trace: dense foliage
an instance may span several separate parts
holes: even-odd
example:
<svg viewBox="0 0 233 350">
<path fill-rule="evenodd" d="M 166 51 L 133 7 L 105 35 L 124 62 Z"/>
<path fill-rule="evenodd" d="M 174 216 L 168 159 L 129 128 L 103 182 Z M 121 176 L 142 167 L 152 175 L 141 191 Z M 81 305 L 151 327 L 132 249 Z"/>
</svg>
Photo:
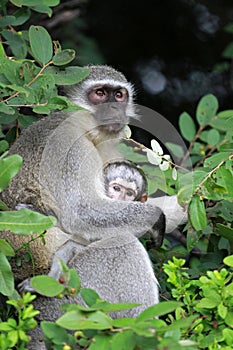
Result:
<svg viewBox="0 0 233 350">
<path fill-rule="evenodd" d="M 232 277 L 233 259 L 233 229 L 232 225 L 233 211 L 233 139 L 233 110 L 218 111 L 218 102 L 214 95 L 206 95 L 198 102 L 195 119 L 185 112 L 179 118 L 180 131 L 189 148 L 185 154 L 180 147 L 172 144 L 160 145 L 153 139 L 151 151 L 137 143 L 132 148 L 132 141 L 127 145 L 128 141 L 121 147 L 129 159 L 140 164 L 148 178 L 150 195 L 159 189 L 170 195 L 177 194 L 181 204 L 188 208 L 189 219 L 181 234 L 184 239 L 175 243 L 167 236 L 161 250 L 149 249 L 150 256 L 155 265 L 155 270 L 160 279 L 161 289 L 161 303 L 146 310 L 135 319 L 112 320 L 108 313 L 136 306 L 129 304 L 114 305 L 100 299 L 94 291 L 87 289 L 82 289 L 76 272 L 62 264 L 64 279 L 61 283 L 46 276 L 35 277 L 33 282 L 35 289 L 48 296 L 76 295 L 80 292 L 88 307 L 73 305 L 65 306 L 66 313 L 54 323 L 43 322 L 42 326 L 45 336 L 48 349 L 75 349 L 79 346 L 84 349 L 167 349 L 220 349 L 230 350 L 233 346 L 233 281 Z M 40 26 L 31 26 L 26 30 L 21 30 L 34 11 L 52 15 L 52 7 L 59 3 L 55 0 L 32 1 L 28 0 L 3 0 L 0 5 L 1 14 L 0 23 L 0 129 L 0 191 L 4 190 L 22 166 L 22 158 L 16 155 L 7 157 L 8 146 L 12 144 L 22 128 L 27 127 L 36 119 L 36 114 L 49 114 L 53 109 L 69 111 L 77 109 L 68 99 L 58 94 L 58 86 L 77 83 L 89 73 L 83 69 L 75 66 L 67 66 L 76 55 L 72 49 L 63 50 L 58 42 L 53 42 L 47 30 Z M 14 279 L 8 259 L 16 253 L 5 240 L 0 240 L 0 293 L 8 297 L 12 309 L 5 308 L 1 315 L 0 334 L 0 348 L 4 350 L 13 348 L 24 349 L 29 340 L 27 332 L 37 326 L 34 318 L 37 313 L 30 302 L 35 298 L 27 294 L 21 298 L 14 288 Z M 43 239 L 44 231 L 56 223 L 54 218 L 44 216 L 26 209 L 18 211 L 9 211 L 5 204 L 1 201 L 0 230 L 9 229 L 16 234 L 30 235 L 36 232 L 38 237 L 32 239 Z M 180 160 L 175 164 L 170 156 L 163 153 L 164 146 Z M 146 239 L 142 242 L 147 245 Z"/>
</svg>

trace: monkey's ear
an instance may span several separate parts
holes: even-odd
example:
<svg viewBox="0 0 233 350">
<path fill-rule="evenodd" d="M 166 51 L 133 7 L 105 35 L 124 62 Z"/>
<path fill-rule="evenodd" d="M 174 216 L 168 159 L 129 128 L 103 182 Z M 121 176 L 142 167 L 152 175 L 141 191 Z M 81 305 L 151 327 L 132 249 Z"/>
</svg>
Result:
<svg viewBox="0 0 233 350">
<path fill-rule="evenodd" d="M 143 195 L 137 200 L 143 203 L 147 201 L 148 197 L 146 193 L 141 194 Z"/>
</svg>

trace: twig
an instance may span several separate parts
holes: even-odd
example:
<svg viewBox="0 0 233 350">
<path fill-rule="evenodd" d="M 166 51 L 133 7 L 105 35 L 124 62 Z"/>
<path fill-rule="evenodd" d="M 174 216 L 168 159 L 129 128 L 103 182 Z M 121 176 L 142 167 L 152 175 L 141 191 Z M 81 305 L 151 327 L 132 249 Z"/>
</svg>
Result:
<svg viewBox="0 0 233 350">
<path fill-rule="evenodd" d="M 198 186 L 197 184 L 197 188 L 194 194 L 193 195 L 193 196 L 198 193 L 198 191 L 211 176 L 214 172 L 220 168 L 226 161 L 226 160 L 230 160 L 233 159 L 233 154 L 232 154 L 227 158 L 229 159 L 222 160 L 215 168 L 210 171 L 207 175 L 201 182 L 201 184 L 200 182 Z"/>
<path fill-rule="evenodd" d="M 137 145 L 140 149 L 145 150 L 143 149 L 148 150 L 146 149 L 151 150 L 142 144 L 138 142 L 133 139 L 129 138 L 123 138 L 124 140 L 132 142 Z M 165 161 L 169 163 L 176 168 L 181 168 L 179 169 L 188 170 L 182 166 L 176 164 L 170 160 L 165 158 L 162 154 L 160 157 Z"/>
</svg>

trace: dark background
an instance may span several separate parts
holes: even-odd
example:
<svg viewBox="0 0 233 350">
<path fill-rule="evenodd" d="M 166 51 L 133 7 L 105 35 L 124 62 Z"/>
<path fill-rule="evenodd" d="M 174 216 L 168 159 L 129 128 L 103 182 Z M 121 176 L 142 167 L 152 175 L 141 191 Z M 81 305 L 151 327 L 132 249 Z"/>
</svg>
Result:
<svg viewBox="0 0 233 350">
<path fill-rule="evenodd" d="M 176 125 L 180 113 L 186 110 L 193 115 L 198 101 L 204 94 L 213 93 L 219 100 L 221 109 L 232 109 L 231 60 L 223 57 L 222 53 L 225 48 L 233 39 L 233 35 L 224 30 L 225 25 L 233 22 L 233 2 L 229 0 L 208 0 L 204 1 L 186 0 L 146 0 L 142 1 L 124 0 L 113 1 L 105 0 L 98 1 L 94 0 L 84 1 L 62 1 L 63 21 L 50 30 L 52 37 L 61 41 L 64 47 L 75 48 L 78 54 L 76 64 L 101 63 L 109 64 L 122 71 L 134 83 L 137 94 L 136 102 L 156 110 Z M 74 14 L 65 22 L 65 14 L 67 10 Z M 47 20 L 47 27 L 51 26 L 49 20 Z"/>
</svg>

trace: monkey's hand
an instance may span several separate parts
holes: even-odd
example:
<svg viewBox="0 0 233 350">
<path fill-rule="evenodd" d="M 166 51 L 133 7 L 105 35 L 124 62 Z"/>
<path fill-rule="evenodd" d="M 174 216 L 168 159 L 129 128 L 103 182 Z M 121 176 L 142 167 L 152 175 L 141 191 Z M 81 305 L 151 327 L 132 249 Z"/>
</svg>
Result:
<svg viewBox="0 0 233 350">
<path fill-rule="evenodd" d="M 166 227 L 165 232 L 168 233 L 172 232 L 173 230 L 181 224 L 183 224 L 187 222 L 188 218 L 187 212 L 187 208 L 185 207 L 180 206 L 177 200 L 177 198 L 174 194 L 174 196 L 165 196 L 154 198 L 148 198 L 148 199 L 147 203 L 160 208 L 163 212 L 165 214 L 166 220 Z"/>
<path fill-rule="evenodd" d="M 17 287 L 19 292 L 20 292 L 20 294 L 27 292 L 31 292 L 34 293 L 36 292 L 32 286 L 31 287 L 30 280 L 32 279 L 28 278 L 26 279 L 20 283 L 19 283 Z"/>
</svg>

